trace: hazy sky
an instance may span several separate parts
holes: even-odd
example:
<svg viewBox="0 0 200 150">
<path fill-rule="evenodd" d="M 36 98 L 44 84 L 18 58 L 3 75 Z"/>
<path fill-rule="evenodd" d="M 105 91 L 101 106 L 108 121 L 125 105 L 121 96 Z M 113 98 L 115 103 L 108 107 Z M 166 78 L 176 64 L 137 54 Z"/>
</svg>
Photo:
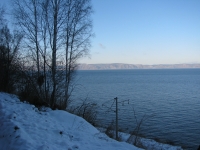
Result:
<svg viewBox="0 0 200 150">
<path fill-rule="evenodd" d="M 94 11 L 95 11 L 93 16 L 95 37 L 92 41 L 91 55 L 91 59 L 82 59 L 81 63 L 118 63 L 151 64 L 161 64 L 184 63 L 200 63 L 200 0 L 92 0 Z"/>
<path fill-rule="evenodd" d="M 185 63 L 200 63 L 200 0 L 92 0 L 93 9 L 94 9 L 93 19 L 95 36 L 92 40 L 92 43 L 90 59 L 86 58 L 80 60 L 81 63 L 119 63 L 142 64 L 162 64 Z M 1 0 L 1 2 L 5 2 L 8 0 Z"/>
</svg>

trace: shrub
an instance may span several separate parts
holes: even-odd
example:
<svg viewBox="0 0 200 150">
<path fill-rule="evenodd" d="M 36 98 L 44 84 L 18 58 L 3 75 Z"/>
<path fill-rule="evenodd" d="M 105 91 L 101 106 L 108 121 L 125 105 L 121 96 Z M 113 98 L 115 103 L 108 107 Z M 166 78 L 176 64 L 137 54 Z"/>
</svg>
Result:
<svg viewBox="0 0 200 150">
<path fill-rule="evenodd" d="M 80 106 L 72 107 L 69 109 L 70 112 L 79 116 L 83 118 L 87 121 L 93 125 L 96 125 L 96 121 L 97 111 L 98 107 L 96 103 L 93 103 L 87 102 L 87 99 L 85 99 Z"/>
</svg>

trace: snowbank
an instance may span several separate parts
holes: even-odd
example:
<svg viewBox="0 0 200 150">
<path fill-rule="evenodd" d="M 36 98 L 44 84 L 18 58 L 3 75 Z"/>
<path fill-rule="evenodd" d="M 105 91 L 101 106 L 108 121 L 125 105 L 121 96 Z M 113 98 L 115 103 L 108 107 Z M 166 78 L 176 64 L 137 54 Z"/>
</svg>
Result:
<svg viewBox="0 0 200 150">
<path fill-rule="evenodd" d="M 168 144 L 160 143 L 154 140 L 140 137 L 137 137 L 138 145 L 140 145 L 140 147 L 142 147 L 147 150 L 184 150 L 180 147 L 182 146 L 173 146 Z M 119 136 L 121 141 L 125 141 L 131 144 L 135 144 L 134 143 L 136 137 L 133 135 L 131 135 L 127 133 L 119 132 Z M 101 132 L 105 133 L 106 129 L 104 128 L 98 128 Z M 111 131 L 114 135 L 115 137 L 115 131 L 112 131 L 111 129 Z"/>
<path fill-rule="evenodd" d="M 50 109 L 44 109 L 43 111 L 39 111 L 36 107 L 27 103 L 20 102 L 16 96 L 4 93 L 0 93 L 0 149 L 3 150 L 61 150 L 100 150 L 136 150 L 140 149 L 128 143 L 122 142 L 118 142 L 114 140 L 109 138 L 83 119 L 67 112 L 58 110 L 54 111 Z"/>
</svg>

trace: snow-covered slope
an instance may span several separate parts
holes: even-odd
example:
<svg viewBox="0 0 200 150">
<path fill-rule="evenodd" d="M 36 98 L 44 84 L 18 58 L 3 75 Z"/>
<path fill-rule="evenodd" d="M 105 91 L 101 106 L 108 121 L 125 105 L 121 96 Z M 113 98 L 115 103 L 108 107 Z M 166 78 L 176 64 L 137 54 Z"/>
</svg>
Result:
<svg viewBox="0 0 200 150">
<path fill-rule="evenodd" d="M 0 150 L 79 150 L 135 150 L 140 149 L 132 145 L 123 142 L 118 142 L 114 140 L 109 138 L 83 119 L 77 116 L 64 111 L 57 110 L 53 112 L 51 109 L 47 109 L 44 111 L 40 111 L 34 106 L 27 103 L 20 102 L 16 96 L 4 93 L 0 93 Z"/>
</svg>

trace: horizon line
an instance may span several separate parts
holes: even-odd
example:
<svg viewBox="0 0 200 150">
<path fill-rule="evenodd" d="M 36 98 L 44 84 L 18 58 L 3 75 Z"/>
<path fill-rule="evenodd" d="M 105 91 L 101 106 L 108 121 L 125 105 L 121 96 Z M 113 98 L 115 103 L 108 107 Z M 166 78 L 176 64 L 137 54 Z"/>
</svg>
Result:
<svg viewBox="0 0 200 150">
<path fill-rule="evenodd" d="M 171 63 L 167 64 L 169 63 L 165 63 L 161 64 L 163 63 L 155 64 L 145 64 L 131 63 L 77 63 L 80 64 L 95 65 L 103 64 L 101 65 L 108 64 L 121 64 L 136 65 L 197 65 L 198 64 L 199 66 L 200 62 L 198 63 Z"/>
</svg>

